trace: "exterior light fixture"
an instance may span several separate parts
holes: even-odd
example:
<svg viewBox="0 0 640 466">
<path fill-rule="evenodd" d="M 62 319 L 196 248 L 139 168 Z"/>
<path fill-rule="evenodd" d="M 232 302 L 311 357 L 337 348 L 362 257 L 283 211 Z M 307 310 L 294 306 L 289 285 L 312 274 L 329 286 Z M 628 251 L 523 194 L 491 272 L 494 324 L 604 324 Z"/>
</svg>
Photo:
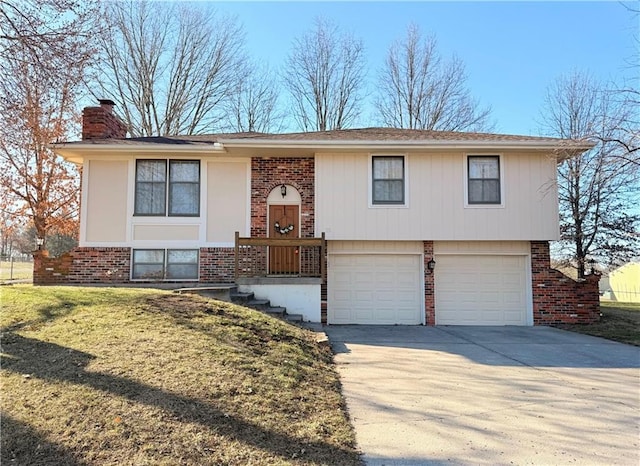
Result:
<svg viewBox="0 0 640 466">
<path fill-rule="evenodd" d="M 432 258 L 429 262 L 428 260 L 427 266 L 428 270 L 433 271 L 435 268 L 436 263 L 434 259 Z"/>
<path fill-rule="evenodd" d="M 37 237 L 36 240 L 37 248 L 38 250 L 42 250 L 42 247 L 44 243 L 44 238 Z"/>
<path fill-rule="evenodd" d="M 287 193 L 287 188 L 285 184 L 282 184 L 280 188 L 282 197 L 286 197 Z"/>
</svg>

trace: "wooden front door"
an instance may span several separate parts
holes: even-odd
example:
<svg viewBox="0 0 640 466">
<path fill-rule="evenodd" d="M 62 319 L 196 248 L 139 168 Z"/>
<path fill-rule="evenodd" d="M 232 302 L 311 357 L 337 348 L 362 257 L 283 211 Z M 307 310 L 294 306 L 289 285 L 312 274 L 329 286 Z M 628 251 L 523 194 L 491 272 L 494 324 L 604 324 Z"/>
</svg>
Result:
<svg viewBox="0 0 640 466">
<path fill-rule="evenodd" d="M 268 235 L 270 238 L 283 239 L 292 239 L 299 238 L 299 206 L 295 205 L 269 205 L 269 218 Z M 271 246 L 269 249 L 269 273 L 274 274 L 295 274 L 299 273 L 300 268 L 298 247 L 292 246 Z"/>
</svg>

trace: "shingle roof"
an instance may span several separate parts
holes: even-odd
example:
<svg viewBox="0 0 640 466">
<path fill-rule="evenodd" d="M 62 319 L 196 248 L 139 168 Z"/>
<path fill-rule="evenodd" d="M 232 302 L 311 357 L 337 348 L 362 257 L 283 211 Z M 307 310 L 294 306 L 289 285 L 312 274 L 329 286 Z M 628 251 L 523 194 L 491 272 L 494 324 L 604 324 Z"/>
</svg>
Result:
<svg viewBox="0 0 640 466">
<path fill-rule="evenodd" d="M 342 142 L 408 142 L 417 143 L 442 142 L 451 141 L 468 142 L 537 143 L 546 143 L 562 145 L 584 145 L 584 141 L 575 141 L 546 137 L 469 132 L 438 131 L 373 127 L 372 128 L 350 129 L 312 132 L 280 133 L 276 134 L 249 132 L 241 133 L 222 133 L 199 135 L 160 137 L 149 137 L 96 139 L 66 143 L 65 145 L 83 144 L 114 145 L 152 145 L 156 144 L 195 145 L 206 145 L 218 143 L 238 143 L 245 142 L 259 143 L 260 141 L 318 142 L 330 143 L 331 141 Z"/>
</svg>

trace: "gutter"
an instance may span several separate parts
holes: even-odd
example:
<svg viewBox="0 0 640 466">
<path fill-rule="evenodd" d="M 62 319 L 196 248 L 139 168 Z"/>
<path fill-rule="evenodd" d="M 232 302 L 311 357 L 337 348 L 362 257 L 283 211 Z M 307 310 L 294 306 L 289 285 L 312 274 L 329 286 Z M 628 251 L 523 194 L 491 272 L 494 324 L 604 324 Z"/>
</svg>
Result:
<svg viewBox="0 0 640 466">
<path fill-rule="evenodd" d="M 301 141 L 266 139 L 255 140 L 235 139 L 219 139 L 220 143 L 229 148 L 256 148 L 311 149 L 364 149 L 379 148 L 412 149 L 420 148 L 429 149 L 433 148 L 466 149 L 483 149 L 487 148 L 553 150 L 567 149 L 573 151 L 584 151 L 593 147 L 593 143 L 572 143 L 564 145 L 555 141 L 508 141 L 494 140 L 490 141 L 478 140 L 443 140 L 389 141 L 372 140 L 354 141 L 318 140 Z"/>
</svg>

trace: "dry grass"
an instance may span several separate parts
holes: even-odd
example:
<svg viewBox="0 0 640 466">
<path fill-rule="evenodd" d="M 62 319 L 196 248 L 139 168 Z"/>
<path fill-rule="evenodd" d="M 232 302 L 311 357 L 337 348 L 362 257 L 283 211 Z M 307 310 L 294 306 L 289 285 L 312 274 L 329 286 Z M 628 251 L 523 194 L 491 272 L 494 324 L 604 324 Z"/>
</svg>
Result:
<svg viewBox="0 0 640 466">
<path fill-rule="evenodd" d="M 360 464 L 353 431 L 349 424 L 330 350 L 317 346 L 312 333 L 239 306 L 196 297 L 149 290 L 61 287 L 35 287 L 23 285 L 2 288 L 2 302 L 2 464 L 39 465 L 131 465 Z"/>
<path fill-rule="evenodd" d="M 33 262 L 20 262 L 16 261 L 12 262 L 3 260 L 4 261 L 0 261 L 0 282 L 5 282 L 15 280 L 31 280 L 33 277 Z"/>
<path fill-rule="evenodd" d="M 592 324 L 586 324 L 564 325 L 559 328 L 563 329 L 600 337 L 624 343 L 640 346 L 640 303 L 626 303 L 603 301 L 601 303 L 601 312 L 602 316 L 600 322 Z"/>
</svg>

